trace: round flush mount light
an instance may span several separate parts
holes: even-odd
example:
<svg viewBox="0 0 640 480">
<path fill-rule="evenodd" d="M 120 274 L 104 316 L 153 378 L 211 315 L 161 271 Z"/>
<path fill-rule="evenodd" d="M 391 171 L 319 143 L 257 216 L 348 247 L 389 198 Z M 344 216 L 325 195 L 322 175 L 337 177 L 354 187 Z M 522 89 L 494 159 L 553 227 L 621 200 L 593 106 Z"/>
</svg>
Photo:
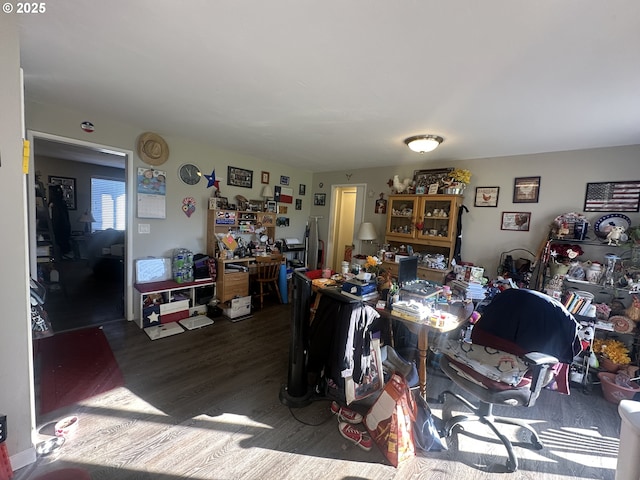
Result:
<svg viewBox="0 0 640 480">
<path fill-rule="evenodd" d="M 443 137 L 434 135 L 418 135 L 407 138 L 403 141 L 412 151 L 419 153 L 426 153 L 434 150 L 444 141 Z"/>
</svg>

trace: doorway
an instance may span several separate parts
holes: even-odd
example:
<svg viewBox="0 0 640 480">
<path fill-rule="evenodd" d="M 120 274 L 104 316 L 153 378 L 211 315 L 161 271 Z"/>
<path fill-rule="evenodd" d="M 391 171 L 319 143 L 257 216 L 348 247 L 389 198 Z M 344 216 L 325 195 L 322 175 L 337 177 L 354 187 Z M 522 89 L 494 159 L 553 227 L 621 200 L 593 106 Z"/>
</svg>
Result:
<svg viewBox="0 0 640 480">
<path fill-rule="evenodd" d="M 333 185 L 331 196 L 329 226 L 327 253 L 328 266 L 339 273 L 341 264 L 345 257 L 345 251 L 347 247 L 354 246 L 354 252 L 361 251 L 361 242 L 355 239 L 357 228 L 363 221 L 366 189 L 366 184 L 352 184 L 348 185 Z"/>
<path fill-rule="evenodd" d="M 30 264 L 31 276 L 47 285 L 46 310 L 54 333 L 100 325 L 132 317 L 131 276 L 128 259 L 131 248 L 131 183 L 130 179 L 132 152 L 106 146 L 38 132 L 27 132 L 31 145 L 30 167 L 27 179 L 29 210 Z M 49 202 L 49 187 L 58 182 L 64 182 L 68 192 L 66 200 L 69 236 L 67 253 L 54 248 L 49 258 L 41 256 L 42 224 L 37 212 L 42 212 L 41 203 L 45 203 L 45 213 Z M 95 186 L 106 182 L 121 186 L 120 205 L 117 210 L 124 218 L 118 222 L 103 220 L 95 202 L 102 197 L 95 192 Z M 51 235 L 55 245 L 55 235 Z"/>
</svg>

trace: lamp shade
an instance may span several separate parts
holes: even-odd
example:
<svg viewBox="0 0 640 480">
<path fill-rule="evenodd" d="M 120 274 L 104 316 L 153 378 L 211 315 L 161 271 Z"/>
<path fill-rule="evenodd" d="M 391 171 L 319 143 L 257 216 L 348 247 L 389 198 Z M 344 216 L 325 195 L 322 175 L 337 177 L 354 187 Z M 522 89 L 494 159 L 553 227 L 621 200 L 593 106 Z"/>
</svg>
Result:
<svg viewBox="0 0 640 480">
<path fill-rule="evenodd" d="M 81 223 L 91 223 L 95 222 L 95 219 L 90 211 L 85 211 L 80 217 L 78 221 Z"/>
<path fill-rule="evenodd" d="M 377 239 L 377 234 L 375 228 L 373 224 L 369 222 L 363 222 L 360 226 L 358 230 L 357 235 L 358 240 L 369 240 L 369 241 Z"/>
<path fill-rule="evenodd" d="M 424 153 L 432 151 L 440 145 L 444 140 L 442 137 L 434 135 L 418 135 L 405 139 L 405 144 L 413 151 L 419 153 Z"/>
<path fill-rule="evenodd" d="M 262 192 L 262 196 L 266 198 L 270 198 L 274 196 L 274 194 L 273 190 L 270 185 L 265 185 L 263 188 Z"/>
</svg>

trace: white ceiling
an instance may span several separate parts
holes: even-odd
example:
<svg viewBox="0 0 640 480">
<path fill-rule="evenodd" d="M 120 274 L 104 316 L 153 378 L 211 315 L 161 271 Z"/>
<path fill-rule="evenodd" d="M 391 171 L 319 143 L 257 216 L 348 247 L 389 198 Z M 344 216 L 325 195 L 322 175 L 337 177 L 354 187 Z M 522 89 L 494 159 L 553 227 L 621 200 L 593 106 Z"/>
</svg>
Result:
<svg viewBox="0 0 640 480">
<path fill-rule="evenodd" d="M 178 135 L 223 149 L 316 171 L 419 163 L 426 168 L 431 160 L 468 159 L 635 144 L 640 144 L 640 2 L 636 0 L 448 0 L 210 0 L 167 2 L 152 0 L 72 0 L 46 2 L 46 13 L 17 16 L 21 26 L 21 47 L 27 99 L 82 111 L 90 121 L 92 114 L 113 118 L 165 136 Z M 436 151 L 422 156 L 407 150 L 402 139 L 420 133 L 440 134 L 446 140 Z"/>
</svg>

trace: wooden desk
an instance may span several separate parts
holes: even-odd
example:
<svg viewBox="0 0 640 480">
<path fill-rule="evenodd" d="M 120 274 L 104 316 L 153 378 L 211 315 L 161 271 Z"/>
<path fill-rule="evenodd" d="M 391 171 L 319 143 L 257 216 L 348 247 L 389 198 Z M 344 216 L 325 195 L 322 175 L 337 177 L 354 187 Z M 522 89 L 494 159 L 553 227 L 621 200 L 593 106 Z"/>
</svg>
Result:
<svg viewBox="0 0 640 480">
<path fill-rule="evenodd" d="M 418 370 L 420 394 L 426 399 L 427 371 L 426 364 L 429 346 L 428 341 L 429 332 L 445 333 L 453 331 L 463 326 L 467 321 L 473 311 L 473 304 L 469 303 L 467 307 L 461 303 L 453 305 L 448 312 L 458 317 L 458 322 L 451 322 L 447 323 L 442 326 L 437 326 L 426 323 L 419 323 L 394 315 L 388 310 L 375 310 L 382 315 L 388 317 L 390 321 L 399 321 L 406 325 L 412 332 L 418 334 L 418 345 L 419 357 Z"/>
</svg>

